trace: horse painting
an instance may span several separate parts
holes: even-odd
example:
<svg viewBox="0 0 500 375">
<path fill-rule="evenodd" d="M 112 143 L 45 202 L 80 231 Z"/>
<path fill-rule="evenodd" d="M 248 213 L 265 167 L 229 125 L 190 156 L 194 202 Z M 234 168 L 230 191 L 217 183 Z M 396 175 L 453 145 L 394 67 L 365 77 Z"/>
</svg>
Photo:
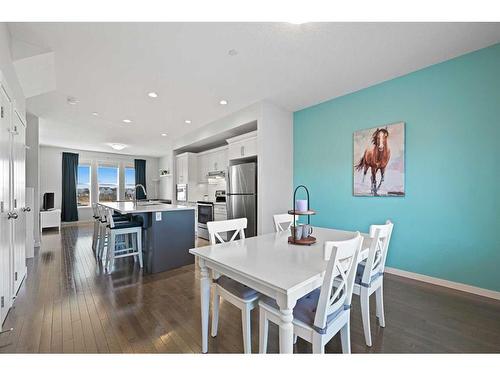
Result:
<svg viewBox="0 0 500 375">
<path fill-rule="evenodd" d="M 395 132 L 397 136 L 394 142 L 403 144 L 397 147 L 397 163 L 393 164 L 396 169 L 391 179 L 391 186 L 385 186 L 386 172 L 392 162 L 391 155 L 391 146 L 388 142 L 392 135 L 393 126 L 405 124 L 390 125 L 366 130 L 357 136 L 355 132 L 355 155 L 361 151 L 361 156 L 354 160 L 359 160 L 354 166 L 355 174 L 361 172 L 362 176 L 361 181 L 357 181 L 355 175 L 355 187 L 354 191 L 355 195 L 369 195 L 373 196 L 386 195 L 404 195 L 404 170 L 398 172 L 397 169 L 404 165 L 404 155 L 402 155 L 404 144 L 404 126 L 402 134 L 400 129 Z M 364 180 L 369 169 L 371 173 L 370 186 L 369 191 L 361 191 L 366 185 Z M 403 181 L 398 184 L 397 177 L 402 177 Z M 380 195 L 381 188 L 385 191 Z M 380 176 L 378 179 L 378 173 L 380 170 Z M 360 191 L 356 192 L 356 187 Z M 392 185 L 396 182 L 396 186 Z"/>
</svg>

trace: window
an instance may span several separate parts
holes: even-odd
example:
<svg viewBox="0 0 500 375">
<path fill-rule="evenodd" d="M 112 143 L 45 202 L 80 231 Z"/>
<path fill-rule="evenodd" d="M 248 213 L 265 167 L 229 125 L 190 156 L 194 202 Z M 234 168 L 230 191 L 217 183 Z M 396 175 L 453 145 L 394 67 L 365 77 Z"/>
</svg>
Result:
<svg viewBox="0 0 500 375">
<path fill-rule="evenodd" d="M 80 207 L 90 206 L 90 180 L 90 165 L 78 165 L 77 180 L 77 205 Z"/>
<path fill-rule="evenodd" d="M 125 200 L 133 200 L 134 196 L 135 180 L 135 168 L 129 167 L 125 167 Z"/>
<path fill-rule="evenodd" d="M 99 202 L 110 202 L 118 200 L 118 168 L 110 166 L 98 166 L 98 180 L 99 198 Z"/>
</svg>

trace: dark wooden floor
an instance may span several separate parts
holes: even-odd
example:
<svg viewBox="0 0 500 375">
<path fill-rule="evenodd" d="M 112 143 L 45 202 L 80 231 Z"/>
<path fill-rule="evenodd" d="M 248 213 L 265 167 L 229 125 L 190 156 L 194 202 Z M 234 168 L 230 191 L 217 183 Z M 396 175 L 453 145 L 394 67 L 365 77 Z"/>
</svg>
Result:
<svg viewBox="0 0 500 375">
<path fill-rule="evenodd" d="M 200 353 L 200 318 L 198 273 L 194 265 L 159 274 L 143 276 L 138 267 L 128 260 L 121 260 L 115 273 L 108 277 L 96 263 L 91 247 L 91 225 L 63 226 L 61 234 L 54 232 L 44 233 L 42 249 L 29 264 L 28 276 L 23 285 L 14 307 L 8 315 L 4 328 L 14 327 L 14 331 L 0 336 L 0 352 L 7 353 Z M 386 328 L 382 329 L 375 324 L 374 311 L 372 302 L 372 322 L 373 348 L 365 347 L 358 298 L 354 296 L 351 333 L 353 352 L 419 353 L 468 352 L 500 352 L 500 302 L 386 274 L 385 288 Z M 219 336 L 210 339 L 209 352 L 242 353 L 241 318 L 240 311 L 224 301 L 221 305 Z M 252 316 L 253 352 L 258 351 L 258 314 L 255 309 Z M 277 326 L 270 325 L 269 352 L 278 352 Z M 295 352 L 306 353 L 311 352 L 311 345 L 299 339 L 295 347 Z M 327 352 L 340 353 L 340 341 L 336 336 L 327 346 Z"/>
</svg>

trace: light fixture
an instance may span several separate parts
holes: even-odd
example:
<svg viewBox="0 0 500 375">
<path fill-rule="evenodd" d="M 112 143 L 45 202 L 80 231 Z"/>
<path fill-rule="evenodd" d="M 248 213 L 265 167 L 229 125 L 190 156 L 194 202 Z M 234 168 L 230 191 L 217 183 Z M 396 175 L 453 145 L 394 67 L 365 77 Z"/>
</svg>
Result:
<svg viewBox="0 0 500 375">
<path fill-rule="evenodd" d="M 97 117 L 98 115 L 99 117 L 99 113 L 97 112 L 93 112 L 92 115 Z"/>
<path fill-rule="evenodd" d="M 222 105 L 227 105 L 228 104 L 227 100 L 223 100 L 225 99 L 222 100 L 221 99 L 219 103 Z"/>
<path fill-rule="evenodd" d="M 115 150 L 122 150 L 127 147 L 125 144 L 117 143 L 110 143 L 112 144 L 108 144 Z"/>
<path fill-rule="evenodd" d="M 149 91 L 148 96 L 152 98 L 157 98 L 158 96 L 159 95 L 155 92 L 150 92 Z"/>
<path fill-rule="evenodd" d="M 124 119 L 123 122 L 129 124 L 133 122 L 129 119 Z"/>
<path fill-rule="evenodd" d="M 71 105 L 74 105 L 78 103 L 79 101 L 78 99 L 74 97 L 68 96 L 67 99 L 67 103 Z"/>
<path fill-rule="evenodd" d="M 166 133 L 162 133 L 161 135 L 162 137 L 166 137 L 168 135 Z"/>
<path fill-rule="evenodd" d="M 185 120 L 184 122 L 187 124 L 191 124 L 191 120 Z"/>
<path fill-rule="evenodd" d="M 238 51 L 234 49 L 232 49 L 228 51 L 228 55 L 231 56 L 236 56 L 238 53 Z"/>
</svg>

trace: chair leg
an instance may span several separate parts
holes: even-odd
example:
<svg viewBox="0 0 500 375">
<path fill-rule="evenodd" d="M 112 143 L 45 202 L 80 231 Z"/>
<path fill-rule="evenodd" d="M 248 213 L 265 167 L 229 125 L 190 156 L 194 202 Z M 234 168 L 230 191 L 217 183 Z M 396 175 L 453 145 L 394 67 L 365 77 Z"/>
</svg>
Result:
<svg viewBox="0 0 500 375">
<path fill-rule="evenodd" d="M 214 291 L 212 306 L 212 323 L 211 336 L 216 338 L 218 329 L 219 309 L 220 301 L 220 296 L 217 291 L 217 286 L 215 286 Z"/>
<path fill-rule="evenodd" d="M 294 335 L 294 344 L 298 343 L 297 342 L 298 337 L 295 333 Z"/>
<path fill-rule="evenodd" d="M 111 273 L 111 269 L 115 268 L 114 267 L 114 259 L 116 234 L 111 231 L 108 242 L 107 251 L 107 260 L 106 269 L 108 273 Z"/>
<path fill-rule="evenodd" d="M 142 228 L 140 228 L 137 233 L 136 235 L 137 247 L 139 262 L 141 270 L 143 267 L 143 262 L 142 243 Z"/>
<path fill-rule="evenodd" d="M 242 311 L 242 326 L 244 353 L 246 354 L 250 354 L 252 353 L 251 346 L 251 314 L 250 306 L 246 305 L 244 309 Z"/>
<path fill-rule="evenodd" d="M 313 354 L 324 354 L 324 346 L 322 338 L 322 335 L 319 334 L 315 332 L 314 334 L 313 332 L 312 344 L 312 348 Z"/>
<path fill-rule="evenodd" d="M 385 327 L 385 316 L 384 312 L 383 293 L 383 283 L 375 292 L 377 312 L 377 316 L 379 320 L 379 324 L 381 327 Z"/>
<path fill-rule="evenodd" d="M 361 287 L 360 299 L 361 309 L 363 326 L 366 345 L 370 347 L 372 346 L 370 326 L 370 320 L 369 299 L 368 288 Z"/>
<path fill-rule="evenodd" d="M 259 353 L 263 354 L 267 353 L 268 333 L 269 321 L 268 321 L 266 312 L 263 308 L 259 308 Z"/>
<path fill-rule="evenodd" d="M 342 350 L 343 354 L 350 354 L 351 352 L 350 331 L 350 319 L 348 319 L 347 323 L 341 328 L 340 332 L 341 336 L 341 340 Z"/>
</svg>

